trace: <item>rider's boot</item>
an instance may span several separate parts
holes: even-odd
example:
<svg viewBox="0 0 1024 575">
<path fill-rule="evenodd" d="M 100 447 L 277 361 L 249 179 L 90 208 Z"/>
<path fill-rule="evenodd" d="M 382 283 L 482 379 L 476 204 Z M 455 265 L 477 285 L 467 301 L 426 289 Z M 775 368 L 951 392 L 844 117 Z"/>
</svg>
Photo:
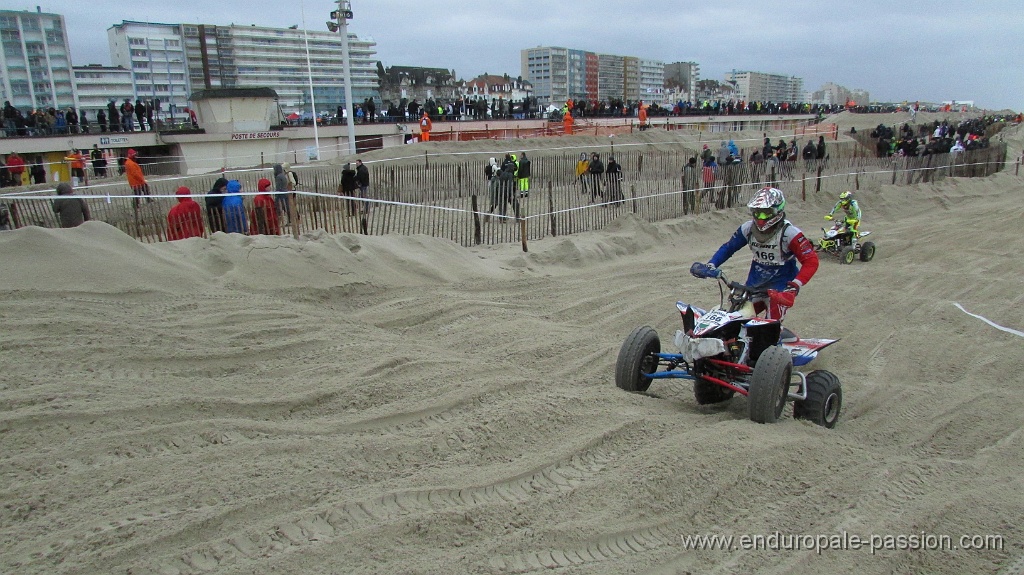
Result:
<svg viewBox="0 0 1024 575">
<path fill-rule="evenodd" d="M 795 342 L 799 339 L 792 331 L 785 327 L 782 327 L 780 337 L 780 343 L 790 343 Z"/>
</svg>

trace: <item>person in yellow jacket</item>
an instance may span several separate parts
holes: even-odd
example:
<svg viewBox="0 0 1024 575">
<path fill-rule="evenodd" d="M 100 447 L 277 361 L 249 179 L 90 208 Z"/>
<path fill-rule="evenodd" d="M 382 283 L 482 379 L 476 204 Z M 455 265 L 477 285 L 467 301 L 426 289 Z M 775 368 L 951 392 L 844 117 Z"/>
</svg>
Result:
<svg viewBox="0 0 1024 575">
<path fill-rule="evenodd" d="M 587 193 L 586 176 L 588 174 L 589 166 L 589 162 L 585 152 L 581 152 L 579 160 L 576 165 L 576 169 L 577 181 L 579 182 L 581 189 L 581 193 L 585 195 Z"/>
<path fill-rule="evenodd" d="M 428 113 L 424 111 L 419 123 L 421 133 L 420 140 L 424 142 L 429 141 L 430 137 L 430 132 L 432 128 L 432 122 L 430 118 Z"/>
</svg>

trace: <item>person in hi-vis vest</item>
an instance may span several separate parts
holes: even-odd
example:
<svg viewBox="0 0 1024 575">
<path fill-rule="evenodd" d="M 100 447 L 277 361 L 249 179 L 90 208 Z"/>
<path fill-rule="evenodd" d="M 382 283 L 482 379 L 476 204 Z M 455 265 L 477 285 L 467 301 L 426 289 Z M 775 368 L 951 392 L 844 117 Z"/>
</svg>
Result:
<svg viewBox="0 0 1024 575">
<path fill-rule="evenodd" d="M 427 112 L 425 110 L 419 122 L 421 133 L 420 140 L 426 142 L 424 141 L 429 141 L 430 137 L 429 136 L 432 126 L 432 122 Z"/>
</svg>

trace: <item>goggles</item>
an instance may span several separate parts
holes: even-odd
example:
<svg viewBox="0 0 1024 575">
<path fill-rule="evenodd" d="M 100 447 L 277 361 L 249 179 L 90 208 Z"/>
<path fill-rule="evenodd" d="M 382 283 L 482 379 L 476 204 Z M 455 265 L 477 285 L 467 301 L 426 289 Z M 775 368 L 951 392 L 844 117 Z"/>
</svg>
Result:
<svg viewBox="0 0 1024 575">
<path fill-rule="evenodd" d="M 766 220 L 770 219 L 776 215 L 776 210 L 762 209 L 755 208 L 750 211 L 754 219 L 761 220 Z"/>
</svg>

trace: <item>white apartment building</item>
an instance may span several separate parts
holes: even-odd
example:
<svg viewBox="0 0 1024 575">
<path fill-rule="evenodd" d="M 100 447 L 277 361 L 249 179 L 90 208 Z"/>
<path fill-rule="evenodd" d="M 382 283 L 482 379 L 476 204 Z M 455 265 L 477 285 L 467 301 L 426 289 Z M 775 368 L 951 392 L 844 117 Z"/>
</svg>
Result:
<svg viewBox="0 0 1024 575">
<path fill-rule="evenodd" d="M 0 100 L 7 101 L 26 114 L 36 108 L 49 108 L 66 109 L 74 105 L 75 100 L 71 69 L 70 49 L 65 31 L 65 22 L 62 15 L 42 12 L 38 7 L 36 12 L 7 10 L 0 10 L 0 76 Z"/>
<path fill-rule="evenodd" d="M 738 72 L 734 71 L 726 75 L 725 80 L 733 84 L 736 89 L 735 96 L 736 100 L 753 101 L 790 102 L 802 102 L 805 96 L 802 78 L 757 72 L 745 71 Z"/>
<path fill-rule="evenodd" d="M 125 98 L 130 98 L 134 101 L 135 90 L 132 71 L 119 66 L 115 67 L 92 64 L 85 66 L 72 66 L 75 86 L 75 106 L 79 113 L 86 113 L 91 125 L 96 122 L 96 113 L 102 109 L 106 114 L 107 104 L 112 99 L 119 105 Z"/>
<path fill-rule="evenodd" d="M 182 25 L 124 21 L 107 29 L 112 64 L 130 70 L 132 74 L 133 92 L 131 100 L 151 101 L 160 108 L 154 115 L 161 118 L 167 117 L 172 109 L 180 110 L 188 106 L 188 98 L 191 93 L 188 83 L 186 61 L 181 30 Z M 117 103 L 124 101 L 122 96 Z"/>
<path fill-rule="evenodd" d="M 668 104 L 667 93 L 664 86 L 665 82 L 665 74 L 664 76 L 665 64 L 661 61 L 640 59 L 638 62 L 638 69 L 639 73 L 638 82 L 638 93 L 629 97 L 629 99 L 638 100 L 642 100 L 646 103 L 656 103 L 660 105 L 664 105 Z"/>
<path fill-rule="evenodd" d="M 108 29 L 112 64 L 131 70 L 135 99 L 160 101 L 161 117 L 181 114 L 193 92 L 207 88 L 270 87 L 278 93 L 280 109 L 285 115 L 292 112 L 311 112 L 314 99 L 318 110 L 333 110 L 344 103 L 341 35 L 333 32 L 237 25 L 169 24 L 125 21 Z M 378 85 L 375 42 L 348 35 L 353 102 L 357 104 L 370 97 L 376 97 Z M 310 96 L 310 78 L 314 89 Z"/>
<path fill-rule="evenodd" d="M 341 34 L 333 32 L 237 25 L 221 26 L 186 23 L 183 27 L 191 90 L 224 87 L 270 87 L 277 92 L 282 113 L 311 112 L 314 99 L 318 111 L 333 110 L 344 104 L 344 82 Z M 348 37 L 353 101 L 358 104 L 371 97 L 377 98 L 379 85 L 376 63 L 376 43 L 372 40 L 362 40 L 350 33 Z M 312 99 L 309 92 L 311 78 L 313 87 Z"/>
</svg>

